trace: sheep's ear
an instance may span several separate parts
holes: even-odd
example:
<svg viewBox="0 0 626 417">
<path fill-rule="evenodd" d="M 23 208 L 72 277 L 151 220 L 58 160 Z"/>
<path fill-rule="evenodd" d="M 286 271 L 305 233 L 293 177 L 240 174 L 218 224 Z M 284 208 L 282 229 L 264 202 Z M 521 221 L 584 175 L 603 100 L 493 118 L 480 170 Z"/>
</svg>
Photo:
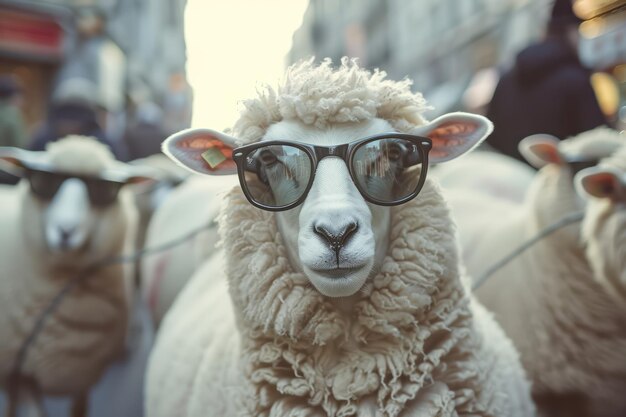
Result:
<svg viewBox="0 0 626 417">
<path fill-rule="evenodd" d="M 35 152 L 13 147 L 0 147 L 0 169 L 17 176 L 21 176 L 24 174 L 26 166 L 41 164 L 45 158 L 45 152 Z"/>
<path fill-rule="evenodd" d="M 142 184 L 149 183 L 161 180 L 162 175 L 159 171 L 151 167 L 143 166 L 138 166 L 130 164 L 124 164 L 123 170 L 127 176 L 125 180 L 126 184 Z"/>
<path fill-rule="evenodd" d="M 236 165 L 232 158 L 232 150 L 236 147 L 235 138 L 220 132 L 208 129 L 188 129 L 177 133 L 171 136 L 164 141 L 162 147 L 163 152 L 174 161 L 185 168 L 197 173 L 213 175 L 222 175 L 233 174 L 237 172 Z"/>
<path fill-rule="evenodd" d="M 612 169 L 604 167 L 592 167 L 582 170 L 576 174 L 575 179 L 576 186 L 579 194 L 592 196 L 598 198 L 608 198 L 614 201 L 623 201 L 626 197 L 626 192 L 624 188 L 624 182 L 620 173 Z"/>
<path fill-rule="evenodd" d="M 518 145 L 518 149 L 521 155 L 533 166 L 538 169 L 550 163 L 561 165 L 566 163 L 564 158 L 558 149 L 559 139 L 549 134 L 536 134 L 524 138 Z"/>
<path fill-rule="evenodd" d="M 493 130 L 493 126 L 491 122 L 483 116 L 459 112 L 447 114 L 437 118 L 425 125 L 417 127 L 410 132 L 414 134 L 427 137 L 432 140 L 433 147 L 429 155 L 429 159 L 431 163 L 439 163 L 451 160 L 465 153 L 480 144 Z"/>
</svg>

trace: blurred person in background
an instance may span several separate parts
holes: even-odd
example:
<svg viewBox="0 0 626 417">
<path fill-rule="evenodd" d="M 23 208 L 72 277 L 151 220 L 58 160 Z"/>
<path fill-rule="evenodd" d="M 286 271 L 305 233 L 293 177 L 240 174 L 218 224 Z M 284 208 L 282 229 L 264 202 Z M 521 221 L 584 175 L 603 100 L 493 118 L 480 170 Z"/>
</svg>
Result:
<svg viewBox="0 0 626 417">
<path fill-rule="evenodd" d="M 26 145 L 27 135 L 25 125 L 20 108 L 22 96 L 20 87 L 16 78 L 9 74 L 2 74 L 0 77 L 0 146 L 24 147 Z M 16 184 L 19 178 L 0 170 L 0 184 Z"/>
<path fill-rule="evenodd" d="M 125 144 L 128 151 L 128 160 L 134 160 L 152 155 L 161 153 L 161 143 L 166 138 L 167 134 L 163 126 L 163 111 L 158 105 L 150 101 L 139 104 L 136 113 L 135 122 L 128 127 L 125 137 Z"/>
<path fill-rule="evenodd" d="M 48 117 L 42 128 L 35 134 L 29 146 L 29 150 L 40 151 L 45 150 L 47 144 L 69 135 L 77 135 L 92 136 L 110 147 L 117 159 L 126 160 L 126 151 L 119 145 L 107 139 L 104 129 L 98 117 L 98 95 L 96 87 L 88 80 L 74 77 L 63 82 L 53 94 L 50 107 L 48 111 Z"/>
<path fill-rule="evenodd" d="M 20 107 L 20 102 L 22 98 L 20 87 L 14 76 L 10 75 L 0 75 L 0 146 L 8 146 L 23 147 L 26 143 L 26 130 Z"/>
<path fill-rule="evenodd" d="M 577 51 L 579 18 L 573 13 L 571 0 L 556 0 L 553 4 L 545 38 L 541 42 L 528 46 L 517 55 L 514 66 L 502 75 L 487 110 L 487 117 L 494 122 L 494 131 L 487 141 L 495 150 L 525 162 L 518 150 L 518 143 L 527 136 L 539 133 L 546 133 L 563 139 L 608 123 L 600 108 L 590 81 L 591 71 L 583 66 L 579 59 Z"/>
</svg>

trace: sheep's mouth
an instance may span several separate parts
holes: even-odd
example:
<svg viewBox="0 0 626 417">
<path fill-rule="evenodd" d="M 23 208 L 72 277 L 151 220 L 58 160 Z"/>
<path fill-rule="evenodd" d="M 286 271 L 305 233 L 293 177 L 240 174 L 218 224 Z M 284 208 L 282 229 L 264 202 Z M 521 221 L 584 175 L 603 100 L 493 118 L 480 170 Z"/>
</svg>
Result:
<svg viewBox="0 0 626 417">
<path fill-rule="evenodd" d="M 340 267 L 328 269 L 312 269 L 312 273 L 313 272 L 325 278 L 335 279 L 348 278 L 352 274 L 357 271 L 366 266 L 367 265 L 359 265 L 352 267 Z"/>
<path fill-rule="evenodd" d="M 342 267 L 322 269 L 310 269 L 305 267 L 304 271 L 315 288 L 322 294 L 329 297 L 344 297 L 352 295 L 362 288 L 370 274 L 371 265 L 367 263 L 351 267 Z"/>
</svg>

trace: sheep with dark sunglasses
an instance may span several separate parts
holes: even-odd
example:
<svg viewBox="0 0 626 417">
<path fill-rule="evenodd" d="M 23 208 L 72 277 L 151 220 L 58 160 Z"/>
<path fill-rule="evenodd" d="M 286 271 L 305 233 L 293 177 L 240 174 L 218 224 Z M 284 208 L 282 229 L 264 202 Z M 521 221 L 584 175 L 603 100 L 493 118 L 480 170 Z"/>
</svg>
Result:
<svg viewBox="0 0 626 417">
<path fill-rule="evenodd" d="M 9 395 L 9 416 L 13 414 L 20 400 L 27 400 L 23 406 L 41 410 L 41 395 L 74 397 L 76 410 L 84 409 L 90 387 L 96 383 L 109 363 L 122 353 L 127 333 L 132 286 L 130 271 L 127 266 L 116 265 L 97 270 L 70 292 L 48 319 L 42 330 L 29 349 L 18 380 L 12 375 L 18 351 L 31 331 L 40 314 L 63 287 L 86 267 L 97 261 L 131 251 L 137 219 L 132 197 L 124 188 L 126 184 L 148 180 L 144 170 L 115 161 L 109 149 L 92 138 L 73 136 L 51 143 L 45 152 L 32 152 L 15 148 L 0 148 L 0 166 L 25 178 L 13 189 L 5 188 L 1 196 L 2 214 L 0 232 L 0 266 L 2 270 L 0 297 L 0 383 Z"/>
<path fill-rule="evenodd" d="M 461 113 L 447 114 L 428 123 L 421 115 L 426 106 L 421 94 L 410 91 L 410 81 L 386 81 L 384 72 L 368 72 L 346 58 L 337 69 L 327 61 L 318 66 L 310 60 L 291 67 L 278 91 L 269 89 L 248 103 L 231 135 L 207 129 L 186 130 L 166 140 L 163 150 L 182 165 L 204 174 L 238 173 L 243 190 L 237 186 L 223 201 L 220 225 L 224 251 L 201 265 L 164 318 L 147 374 L 147 413 L 151 416 L 427 416 L 533 416 L 529 388 L 513 347 L 488 315 L 469 295 L 459 266 L 454 227 L 438 186 L 426 176 L 427 162 L 445 162 L 473 149 L 491 130 L 490 122 L 479 116 Z M 399 191 L 381 190 L 385 185 Z"/>
</svg>

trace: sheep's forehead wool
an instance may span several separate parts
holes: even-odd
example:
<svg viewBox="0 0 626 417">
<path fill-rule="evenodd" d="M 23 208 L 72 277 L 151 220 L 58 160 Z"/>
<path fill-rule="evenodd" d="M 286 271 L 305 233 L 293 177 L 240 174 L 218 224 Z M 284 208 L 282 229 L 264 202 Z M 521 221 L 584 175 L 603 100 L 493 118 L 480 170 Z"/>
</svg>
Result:
<svg viewBox="0 0 626 417">
<path fill-rule="evenodd" d="M 400 81 L 387 80 L 385 72 L 376 70 L 372 72 L 359 67 L 355 60 L 344 58 L 338 67 L 334 68 L 330 60 L 326 60 L 316 65 L 312 59 L 295 64 L 287 69 L 284 79 L 277 88 L 266 86 L 257 97 L 244 101 L 244 107 L 233 129 L 235 135 L 242 144 L 258 141 L 264 136 L 269 126 L 282 120 L 296 120 L 308 125 L 323 129 L 332 124 L 352 123 L 378 118 L 388 120 L 397 131 L 405 132 L 416 126 L 424 124 L 423 112 L 429 108 L 422 95 L 411 91 L 412 82 L 407 79 Z"/>
<path fill-rule="evenodd" d="M 270 126 L 263 140 L 286 140 L 295 142 L 312 143 L 316 143 L 323 146 L 328 146 L 341 144 L 364 138 L 376 133 L 388 132 L 392 129 L 387 121 L 376 118 L 367 121 L 334 125 L 329 126 L 327 129 L 319 129 L 309 125 L 305 125 L 300 122 L 293 120 L 279 122 Z"/>
<path fill-rule="evenodd" d="M 95 138 L 79 136 L 69 136 L 55 142 L 49 143 L 46 148 L 50 163 L 58 169 L 68 172 L 77 172 L 91 174 L 96 174 L 114 165 L 115 161 L 114 157 L 109 148 L 105 145 L 99 142 Z"/>
<path fill-rule="evenodd" d="M 561 141 L 559 144 L 560 151 L 567 155 L 574 156 L 582 156 L 590 158 L 602 158 L 610 155 L 623 145 L 626 144 L 626 135 L 625 135 L 611 128 L 601 127 L 580 134 L 575 137 Z"/>
</svg>

